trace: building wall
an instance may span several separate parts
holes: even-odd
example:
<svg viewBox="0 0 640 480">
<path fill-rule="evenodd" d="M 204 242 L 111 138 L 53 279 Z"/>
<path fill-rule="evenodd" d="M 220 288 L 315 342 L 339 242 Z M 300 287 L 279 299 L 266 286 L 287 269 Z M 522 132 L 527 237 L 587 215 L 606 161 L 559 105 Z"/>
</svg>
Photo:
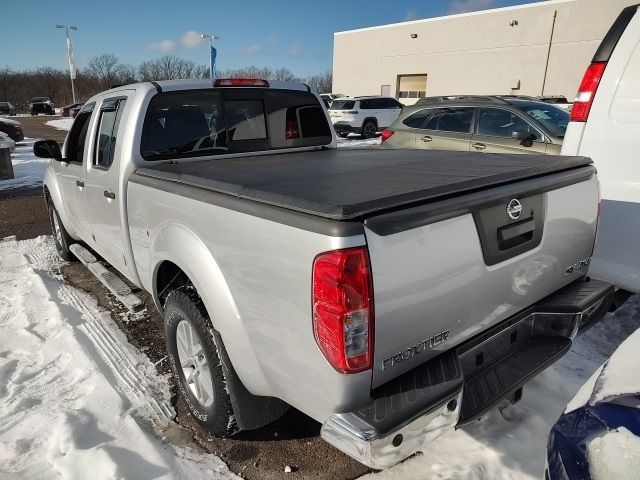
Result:
<svg viewBox="0 0 640 480">
<path fill-rule="evenodd" d="M 334 34 L 333 92 L 349 95 L 380 95 L 382 85 L 391 85 L 391 95 L 397 95 L 398 74 L 427 74 L 427 95 L 491 94 L 560 95 L 573 99 L 585 69 L 602 39 L 622 9 L 639 0 L 557 0 L 534 4 L 417 21 L 338 33 Z M 544 93 L 542 88 L 554 13 L 557 14 Z M 510 26 L 515 19 L 518 25 Z M 519 83 L 520 89 L 512 89 Z"/>
</svg>

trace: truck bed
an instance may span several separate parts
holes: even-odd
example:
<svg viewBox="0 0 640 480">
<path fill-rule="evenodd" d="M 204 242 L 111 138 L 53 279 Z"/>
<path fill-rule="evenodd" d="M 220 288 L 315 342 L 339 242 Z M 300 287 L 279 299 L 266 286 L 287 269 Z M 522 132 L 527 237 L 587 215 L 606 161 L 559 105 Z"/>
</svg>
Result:
<svg viewBox="0 0 640 480">
<path fill-rule="evenodd" d="M 352 220 L 399 207 L 471 192 L 593 164 L 590 159 L 582 157 L 535 155 L 480 154 L 471 152 L 428 151 L 420 150 L 352 149 L 351 148 L 265 155 L 226 159 L 211 159 L 192 162 L 152 165 L 136 170 L 137 175 L 196 187 L 215 192 L 333 220 Z"/>
</svg>

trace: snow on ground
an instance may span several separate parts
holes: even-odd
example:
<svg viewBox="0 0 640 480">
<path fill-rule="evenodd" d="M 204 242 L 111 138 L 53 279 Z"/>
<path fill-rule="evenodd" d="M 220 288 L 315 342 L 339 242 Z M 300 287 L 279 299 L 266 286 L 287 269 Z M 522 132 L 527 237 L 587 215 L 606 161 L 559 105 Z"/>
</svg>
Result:
<svg viewBox="0 0 640 480">
<path fill-rule="evenodd" d="M 376 137 L 369 139 L 363 139 L 358 136 L 351 136 L 351 134 L 348 138 L 344 138 L 338 137 L 337 142 L 337 148 L 356 148 L 376 146 L 381 144 L 381 137 Z"/>
<path fill-rule="evenodd" d="M 173 414 L 166 378 L 157 375 L 154 367 L 146 357 L 129 344 L 108 313 L 100 308 L 92 297 L 65 284 L 55 272 L 60 262 L 49 236 L 25 241 L 0 240 L 0 471 L 10 475 L 1 478 L 63 479 L 225 479 L 236 478 L 217 457 L 167 443 L 161 439 L 162 432 L 171 427 Z"/>
<path fill-rule="evenodd" d="M 369 480 L 391 480 L 413 478 L 436 480 L 538 480 L 543 478 L 548 434 L 551 428 L 581 385 L 591 377 L 609 357 L 619 344 L 640 327 L 640 296 L 634 296 L 617 312 L 608 315 L 598 324 L 576 339 L 570 352 L 553 366 L 525 385 L 523 398 L 516 406 L 506 402 L 493 409 L 480 420 L 456 431 L 450 431 L 426 447 L 422 453 L 385 471 L 363 477 Z M 637 348 L 630 362 L 628 356 L 624 357 L 637 368 L 640 364 Z M 620 438 L 614 438 L 611 442 L 621 442 Z"/>
<path fill-rule="evenodd" d="M 73 118 L 58 118 L 60 119 L 50 120 L 45 123 L 50 126 L 59 130 L 68 131 L 70 130 L 72 126 L 75 119 Z"/>
<path fill-rule="evenodd" d="M 37 140 L 26 137 L 23 141 L 17 143 L 15 149 L 11 154 L 14 173 L 14 179 L 6 180 L 0 180 L 0 190 L 4 190 L 28 187 L 34 187 L 42 185 L 44 172 L 48 164 L 49 160 L 36 157 L 33 153 L 33 143 Z"/>
</svg>

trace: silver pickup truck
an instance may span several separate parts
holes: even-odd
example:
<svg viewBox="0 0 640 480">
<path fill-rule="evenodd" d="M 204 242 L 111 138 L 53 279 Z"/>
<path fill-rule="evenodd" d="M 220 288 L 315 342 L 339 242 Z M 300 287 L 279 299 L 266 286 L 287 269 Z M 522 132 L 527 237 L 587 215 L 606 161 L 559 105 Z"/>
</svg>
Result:
<svg viewBox="0 0 640 480">
<path fill-rule="evenodd" d="M 499 400 L 520 398 L 523 384 L 567 352 L 579 328 L 600 320 L 612 302 L 613 286 L 586 276 L 595 238 L 598 213 L 598 188 L 594 167 L 588 158 L 380 149 L 339 149 L 321 99 L 305 85 L 261 80 L 210 80 L 136 83 L 106 91 L 85 102 L 61 150 L 52 140 L 35 143 L 36 155 L 51 158 L 44 180 L 44 191 L 59 254 L 72 261 L 74 244 L 83 243 L 139 288 L 150 292 L 164 317 L 168 356 L 183 396 L 197 422 L 220 437 L 267 424 L 293 406 L 321 423 L 322 438 L 372 468 L 385 468 L 407 457 L 447 430 L 474 420 Z"/>
</svg>

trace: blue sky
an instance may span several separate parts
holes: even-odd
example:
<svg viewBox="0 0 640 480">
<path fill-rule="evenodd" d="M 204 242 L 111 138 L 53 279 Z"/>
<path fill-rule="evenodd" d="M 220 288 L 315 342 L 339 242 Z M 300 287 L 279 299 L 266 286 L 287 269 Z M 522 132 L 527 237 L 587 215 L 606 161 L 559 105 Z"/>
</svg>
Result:
<svg viewBox="0 0 640 480">
<path fill-rule="evenodd" d="M 116 54 L 123 63 L 136 65 L 142 61 L 172 53 L 208 65 L 207 48 L 196 33 L 202 32 L 219 34 L 222 38 L 218 42 L 218 69 L 233 68 L 251 65 L 289 68 L 298 75 L 320 73 L 332 67 L 333 32 L 456 13 L 528 3 L 533 0 L 396 0 L 392 1 L 368 0 L 327 0 L 320 2 L 273 0 L 214 1 L 210 0 L 113 0 L 105 1 L 83 0 L 0 0 L 0 17 L 6 19 L 0 31 L 0 66 L 6 65 L 15 70 L 44 66 L 66 68 L 66 50 L 63 30 L 55 29 L 57 23 L 76 24 L 79 30 L 71 33 L 77 67 L 83 68 L 93 56 L 106 52 Z"/>
</svg>

